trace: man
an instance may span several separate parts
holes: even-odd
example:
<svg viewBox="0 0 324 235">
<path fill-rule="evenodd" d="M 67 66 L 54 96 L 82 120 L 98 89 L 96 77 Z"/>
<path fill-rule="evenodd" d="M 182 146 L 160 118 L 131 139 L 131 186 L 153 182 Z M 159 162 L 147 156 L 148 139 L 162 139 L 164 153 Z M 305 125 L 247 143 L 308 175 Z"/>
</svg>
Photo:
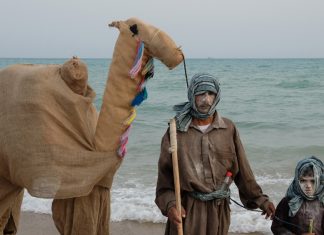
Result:
<svg viewBox="0 0 324 235">
<path fill-rule="evenodd" d="M 274 234 L 324 234 L 324 186 L 320 181 L 321 177 L 324 173 L 324 166 L 322 161 L 313 156 L 299 162 L 296 167 L 294 180 L 290 185 L 284 198 L 279 203 L 275 214 L 276 216 L 272 224 L 271 229 Z M 313 228 L 310 231 L 310 226 Z"/>
<path fill-rule="evenodd" d="M 238 188 L 241 200 L 247 208 L 253 209 L 260 207 L 267 218 L 272 217 L 275 211 L 275 207 L 263 193 L 260 187 L 256 182 L 243 148 L 238 132 L 233 122 L 226 118 L 222 118 L 216 110 L 216 106 L 220 99 L 220 90 L 219 83 L 216 78 L 208 74 L 197 74 L 192 79 L 188 91 L 188 102 L 175 106 L 176 114 L 179 167 L 182 202 L 183 229 L 185 235 L 206 235 L 227 234 L 230 223 L 229 191 L 219 190 L 224 180 L 226 174 L 229 170 Z M 172 166 L 172 158 L 169 152 L 170 143 L 168 130 L 162 140 L 155 202 L 163 214 L 168 217 L 165 234 L 175 235 L 181 219 L 175 207 L 175 199 Z"/>
</svg>

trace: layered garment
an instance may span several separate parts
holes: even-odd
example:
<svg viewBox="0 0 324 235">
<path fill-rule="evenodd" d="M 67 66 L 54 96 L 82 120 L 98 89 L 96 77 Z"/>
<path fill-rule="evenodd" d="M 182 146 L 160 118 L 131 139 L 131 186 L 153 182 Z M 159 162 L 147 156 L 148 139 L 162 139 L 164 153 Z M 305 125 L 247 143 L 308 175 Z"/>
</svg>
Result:
<svg viewBox="0 0 324 235">
<path fill-rule="evenodd" d="M 288 202 L 288 198 L 284 197 L 277 206 L 275 215 L 276 217 L 273 221 L 271 228 L 272 232 L 276 235 L 300 235 L 308 232 L 310 222 L 308 221 L 313 218 L 313 231 L 316 235 L 320 235 L 324 234 L 324 208 L 322 203 L 318 200 L 308 201 L 309 200 L 304 200 L 301 206 L 296 214 L 292 217 L 288 216 L 289 207 Z M 287 224 L 279 220 L 287 221 L 287 222 L 291 224 Z"/>
<path fill-rule="evenodd" d="M 78 235 L 82 234 L 93 235 L 109 235 L 110 204 L 110 190 L 111 189 L 99 186 L 95 186 L 90 194 L 86 196 L 73 198 L 69 199 L 55 199 L 52 204 L 52 216 L 55 224 L 60 234 L 65 235 Z"/>
<path fill-rule="evenodd" d="M 208 193 L 218 190 L 222 184 L 227 171 L 233 172 L 233 179 L 239 190 L 240 199 L 245 206 L 252 209 L 257 208 L 268 200 L 267 196 L 263 194 L 261 188 L 257 183 L 251 169 L 241 142 L 238 131 L 233 122 L 228 119 L 222 117 L 216 113 L 213 122 L 203 134 L 199 128 L 195 126 L 191 122 L 187 132 L 177 132 L 179 169 L 182 201 L 182 205 L 186 211 L 186 217 L 183 221 L 184 235 L 206 235 L 227 234 L 230 223 L 230 211 L 228 199 L 217 200 L 213 200 L 205 202 L 192 198 L 188 193 L 195 191 L 197 192 Z M 167 131 L 162 140 L 155 202 L 160 209 L 162 214 L 166 216 L 169 208 L 175 205 L 175 199 L 172 164 L 172 158 L 169 151 L 170 145 L 169 131 Z M 168 221 L 165 234 L 173 235 L 177 234 L 176 226 Z"/>
<path fill-rule="evenodd" d="M 0 178 L 0 185 L 4 187 L 10 188 L 10 190 L 6 191 L 5 192 L 1 190 L 0 193 L 1 204 L 0 204 L 3 210 L 0 215 L 0 234 L 3 235 L 13 235 L 17 233 L 19 223 L 20 213 L 20 208 L 22 203 L 24 192 L 24 190 L 18 187 L 11 184 L 7 181 L 2 178 Z"/>
</svg>

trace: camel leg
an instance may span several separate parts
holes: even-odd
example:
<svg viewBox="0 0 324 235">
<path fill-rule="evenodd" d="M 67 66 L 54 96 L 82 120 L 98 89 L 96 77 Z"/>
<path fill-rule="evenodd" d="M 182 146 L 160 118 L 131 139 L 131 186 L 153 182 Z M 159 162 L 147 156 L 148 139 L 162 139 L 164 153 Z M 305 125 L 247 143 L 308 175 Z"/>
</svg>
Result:
<svg viewBox="0 0 324 235">
<path fill-rule="evenodd" d="M 24 192 L 23 188 L 14 185 L 10 183 L 6 180 L 0 177 L 0 235 L 13 235 L 17 233 L 19 223 L 21 206 L 23 198 Z"/>
<path fill-rule="evenodd" d="M 109 235 L 110 197 L 110 189 L 103 187 L 99 186 L 95 186 L 91 193 L 86 196 L 68 199 L 54 199 L 52 205 L 52 214 L 55 225 L 61 235 Z"/>
</svg>

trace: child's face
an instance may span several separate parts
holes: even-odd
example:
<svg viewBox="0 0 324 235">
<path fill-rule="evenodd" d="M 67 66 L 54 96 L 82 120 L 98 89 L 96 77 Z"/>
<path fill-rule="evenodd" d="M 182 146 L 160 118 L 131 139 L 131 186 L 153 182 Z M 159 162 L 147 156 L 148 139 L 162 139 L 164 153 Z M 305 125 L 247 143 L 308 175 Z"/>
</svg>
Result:
<svg viewBox="0 0 324 235">
<path fill-rule="evenodd" d="M 303 192 L 308 196 L 313 196 L 315 192 L 315 180 L 313 176 L 301 176 L 299 180 L 299 184 Z"/>
</svg>

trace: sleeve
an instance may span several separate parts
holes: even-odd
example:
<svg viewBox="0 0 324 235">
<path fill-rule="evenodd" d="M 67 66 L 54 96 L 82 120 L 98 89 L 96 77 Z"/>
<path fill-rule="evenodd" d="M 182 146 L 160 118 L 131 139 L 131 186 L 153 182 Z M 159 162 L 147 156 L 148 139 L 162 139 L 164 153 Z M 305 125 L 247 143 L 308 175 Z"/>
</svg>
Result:
<svg viewBox="0 0 324 235">
<path fill-rule="evenodd" d="M 289 209 L 288 206 L 287 199 L 285 198 L 283 198 L 278 205 L 276 209 L 275 216 L 275 217 L 272 222 L 271 229 L 274 235 L 292 235 L 295 234 L 291 232 L 285 225 L 282 221 L 289 221 L 288 214 Z"/>
<path fill-rule="evenodd" d="M 167 216 L 168 209 L 176 204 L 175 194 L 174 189 L 173 172 L 172 163 L 172 156 L 169 152 L 170 144 L 169 131 L 167 131 L 162 139 L 160 156 L 158 164 L 158 176 L 156 188 L 156 195 L 155 202 L 161 211 L 163 215 Z"/>
<path fill-rule="evenodd" d="M 234 177 L 234 181 L 238 188 L 241 201 L 246 208 L 253 209 L 260 208 L 263 210 L 262 206 L 266 205 L 269 200 L 268 196 L 263 193 L 261 187 L 257 183 L 254 176 L 247 158 L 242 144 L 240 138 L 238 131 L 236 127 L 234 127 L 234 142 L 238 165 L 238 173 Z"/>
</svg>

